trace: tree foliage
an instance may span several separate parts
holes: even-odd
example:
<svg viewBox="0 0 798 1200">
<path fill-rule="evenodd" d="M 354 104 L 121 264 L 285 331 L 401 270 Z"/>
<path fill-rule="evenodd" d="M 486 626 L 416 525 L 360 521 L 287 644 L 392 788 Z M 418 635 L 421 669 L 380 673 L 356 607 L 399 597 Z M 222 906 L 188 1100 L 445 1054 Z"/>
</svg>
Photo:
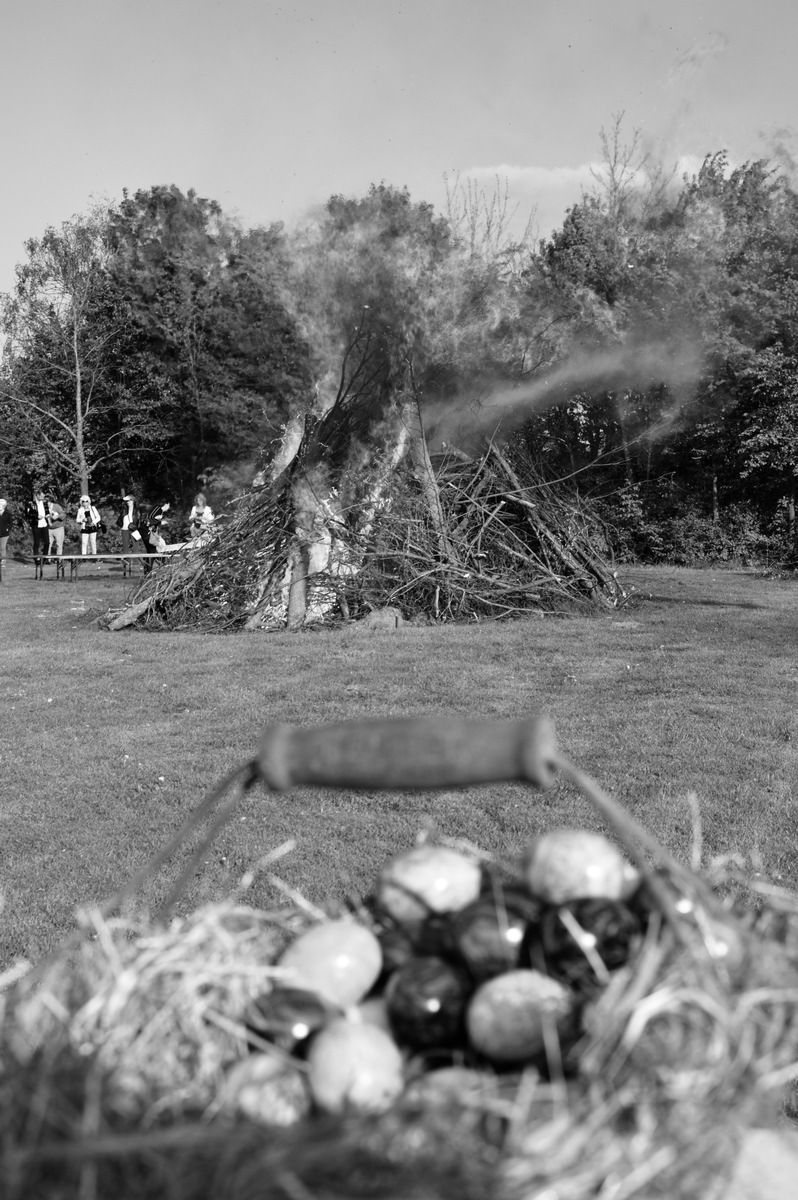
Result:
<svg viewBox="0 0 798 1200">
<path fill-rule="evenodd" d="M 143 496 L 185 498 L 202 482 L 229 496 L 263 468 L 284 469 L 292 436 L 340 485 L 350 478 L 349 505 L 358 508 L 369 461 L 409 421 L 417 447 L 473 449 L 481 437 L 519 436 L 537 462 L 599 504 L 620 551 L 657 557 L 674 551 L 680 521 L 705 547 L 720 542 L 697 534 L 698 525 L 754 530 L 788 557 L 795 552 L 794 498 L 798 461 L 798 194 L 765 160 L 732 165 L 724 152 L 709 153 L 694 177 L 677 180 L 648 160 L 634 131 L 627 143 L 621 116 L 601 136 L 603 159 L 592 189 L 574 201 L 560 227 L 541 243 L 511 232 L 506 195 L 455 183 L 444 216 L 403 189 L 382 182 L 360 197 L 334 195 L 314 218 L 290 233 L 278 225 L 245 229 L 211 200 L 164 185 L 138 191 L 30 241 L 13 293 L 4 300 L 0 462 L 7 495 L 44 480 L 64 493 L 136 487 Z"/>
</svg>

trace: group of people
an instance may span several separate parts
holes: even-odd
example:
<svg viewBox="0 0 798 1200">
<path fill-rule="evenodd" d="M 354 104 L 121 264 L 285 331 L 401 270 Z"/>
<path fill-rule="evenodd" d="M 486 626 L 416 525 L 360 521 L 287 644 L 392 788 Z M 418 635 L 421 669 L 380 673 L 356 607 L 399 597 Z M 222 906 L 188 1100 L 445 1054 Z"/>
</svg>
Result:
<svg viewBox="0 0 798 1200">
<path fill-rule="evenodd" d="M 116 525 L 120 531 L 123 554 L 157 554 L 167 550 L 162 527 L 169 522 L 170 503 L 165 501 L 148 510 L 143 510 L 132 494 L 125 494 L 119 503 Z M 43 558 L 63 556 L 67 512 L 51 495 L 39 489 L 25 505 L 25 519 L 32 533 L 34 561 L 38 566 Z M 107 533 L 107 527 L 99 510 L 90 495 L 81 495 L 74 519 L 81 535 L 81 555 L 97 555 L 97 533 Z M 203 493 L 197 493 L 189 517 L 191 538 L 194 543 L 200 543 L 209 537 L 215 517 Z M 6 501 L 0 498 L 0 562 L 6 558 L 8 541 L 13 527 L 13 520 Z M 151 570 L 152 559 L 145 559 L 142 564 L 145 571 Z"/>
</svg>

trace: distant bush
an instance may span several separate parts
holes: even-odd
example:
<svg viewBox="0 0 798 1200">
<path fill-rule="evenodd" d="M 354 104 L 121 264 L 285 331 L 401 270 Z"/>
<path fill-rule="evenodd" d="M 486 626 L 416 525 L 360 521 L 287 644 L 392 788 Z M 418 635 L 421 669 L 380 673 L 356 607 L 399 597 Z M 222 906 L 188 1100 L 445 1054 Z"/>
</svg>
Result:
<svg viewBox="0 0 798 1200">
<path fill-rule="evenodd" d="M 717 521 L 692 500 L 679 502 L 660 493 L 644 496 L 639 485 L 631 485 L 601 505 L 601 514 L 606 524 L 608 539 L 614 556 L 618 562 L 663 563 L 688 566 L 710 565 L 725 562 L 749 565 L 787 561 L 791 556 L 785 532 L 780 528 L 765 529 L 761 515 L 754 508 L 741 502 L 723 507 Z"/>
</svg>

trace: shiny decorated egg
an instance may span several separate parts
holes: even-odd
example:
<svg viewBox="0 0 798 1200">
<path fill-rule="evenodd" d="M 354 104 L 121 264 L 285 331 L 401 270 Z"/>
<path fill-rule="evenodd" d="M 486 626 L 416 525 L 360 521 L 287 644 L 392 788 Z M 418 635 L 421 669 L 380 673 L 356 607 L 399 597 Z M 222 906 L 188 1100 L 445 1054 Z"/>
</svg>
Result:
<svg viewBox="0 0 798 1200">
<path fill-rule="evenodd" d="M 382 965 L 382 954 L 377 937 L 367 928 L 351 920 L 342 919 L 323 922 L 306 931 L 288 946 L 278 963 L 286 986 L 313 991 L 329 1003 L 344 1008 L 356 1003 L 369 991 L 379 976 Z"/>
<path fill-rule="evenodd" d="M 642 932 L 641 924 L 637 916 L 623 902 L 599 898 L 586 898 L 548 909 L 538 924 L 530 929 L 525 940 L 524 953 L 532 966 L 576 989 L 590 991 L 609 982 L 611 972 L 626 963 Z"/>
<path fill-rule="evenodd" d="M 386 1110 L 401 1093 L 404 1085 L 402 1054 L 391 1035 L 374 1024 L 338 1018 L 318 1033 L 311 1042 L 307 1056 L 309 1086 L 314 1100 L 320 1109 L 329 1113 L 342 1113 L 348 1111 L 378 1113 Z"/>
<path fill-rule="evenodd" d="M 412 959 L 392 975 L 385 989 L 385 999 L 392 1030 L 400 1043 L 416 1050 L 448 1047 L 456 1044 L 463 1034 L 465 1008 L 473 986 L 466 971 L 438 957 L 429 956 Z"/>
<path fill-rule="evenodd" d="M 292 1125 L 306 1117 L 310 1113 L 311 1099 L 306 1076 L 298 1067 L 276 1054 L 253 1053 L 232 1068 L 225 1079 L 222 1096 L 223 1107 L 230 1112 L 239 1113 L 260 1124 L 284 1126 Z"/>
<path fill-rule="evenodd" d="M 552 904 L 560 904 L 572 899 L 591 897 L 620 898 L 628 887 L 628 866 L 616 847 L 602 835 L 584 830 L 560 829 L 538 836 L 528 847 L 523 860 L 524 877 L 527 885 L 533 894 Z"/>
<path fill-rule="evenodd" d="M 412 959 L 419 956 L 447 956 L 451 949 L 450 914 L 431 914 L 423 920 L 409 925 L 400 925 L 378 913 L 378 927 L 377 934 L 383 956 L 383 973 L 386 977 Z"/>
<path fill-rule="evenodd" d="M 542 1057 L 549 1035 L 556 1045 L 560 1033 L 569 1025 L 574 1009 L 574 999 L 569 990 L 560 983 L 533 969 L 518 969 L 495 977 L 482 984 L 473 995 L 466 1011 L 466 1027 L 470 1045 L 494 1065 L 521 1064 Z"/>
<path fill-rule="evenodd" d="M 648 873 L 626 902 L 645 928 L 670 920 L 680 923 L 689 937 L 733 980 L 741 981 L 746 972 L 754 968 L 749 954 L 754 944 L 746 934 L 738 917 L 724 915 L 713 901 L 708 904 L 700 889 L 676 878 L 667 869 L 663 868 Z"/>
<path fill-rule="evenodd" d="M 673 877 L 670 871 L 664 868 L 655 868 L 640 879 L 625 901 L 644 926 L 648 925 L 653 916 L 662 921 L 664 908 L 668 908 L 680 917 L 691 920 L 695 912 L 695 900 Z"/>
<path fill-rule="evenodd" d="M 484 892 L 478 899 L 449 917 L 449 940 L 452 952 L 466 967 L 474 980 L 478 982 L 519 966 L 522 947 L 529 927 L 537 924 L 543 905 L 524 889 L 497 886 L 493 890 Z"/>
<path fill-rule="evenodd" d="M 425 844 L 396 857 L 384 866 L 377 881 L 376 900 L 380 909 L 403 927 L 416 928 L 431 914 L 455 911 L 476 899 L 480 891 L 481 871 L 479 864 L 454 849 L 444 846 Z"/>
<path fill-rule="evenodd" d="M 247 1012 L 247 1026 L 261 1036 L 290 1051 L 334 1017 L 342 1015 L 340 1008 L 331 1004 L 316 992 L 294 987 L 275 987 L 269 992 L 257 998 L 250 1006 Z"/>
</svg>

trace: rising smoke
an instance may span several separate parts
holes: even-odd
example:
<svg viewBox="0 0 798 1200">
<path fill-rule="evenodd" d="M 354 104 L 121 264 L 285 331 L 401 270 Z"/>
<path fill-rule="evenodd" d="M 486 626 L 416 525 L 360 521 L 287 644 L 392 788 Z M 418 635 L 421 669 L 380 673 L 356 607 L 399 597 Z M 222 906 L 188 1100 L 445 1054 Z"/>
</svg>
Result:
<svg viewBox="0 0 798 1200">
<path fill-rule="evenodd" d="M 620 347 L 598 351 L 573 348 L 566 359 L 540 372 L 533 380 L 509 386 L 504 381 L 484 388 L 479 396 L 465 395 L 444 401 L 431 398 L 424 404 L 424 421 L 431 449 L 437 450 L 448 444 L 469 452 L 486 437 L 507 437 L 531 416 L 557 404 L 566 396 L 580 391 L 589 394 L 614 392 L 622 405 L 624 395 L 663 386 L 674 396 L 674 410 L 681 407 L 686 397 L 692 394 L 701 376 L 704 360 L 703 353 L 698 344 L 687 339 L 649 339 Z"/>
</svg>

